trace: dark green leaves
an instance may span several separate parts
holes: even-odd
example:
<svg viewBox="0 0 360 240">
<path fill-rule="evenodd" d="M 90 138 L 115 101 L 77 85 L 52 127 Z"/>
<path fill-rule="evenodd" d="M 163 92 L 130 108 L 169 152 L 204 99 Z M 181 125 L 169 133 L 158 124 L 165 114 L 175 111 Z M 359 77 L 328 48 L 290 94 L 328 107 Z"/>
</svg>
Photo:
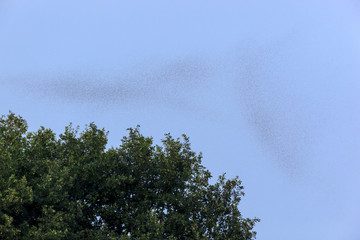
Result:
<svg viewBox="0 0 360 240">
<path fill-rule="evenodd" d="M 243 218 L 238 208 L 243 192 L 241 181 L 237 178 L 228 180 L 222 174 L 214 185 L 208 183 L 211 175 L 201 163 L 202 156 L 191 151 L 189 138 L 184 135 L 182 139 L 173 139 L 170 134 L 166 134 L 161 146 L 155 146 L 152 139 L 141 134 L 138 127 L 129 129 L 129 135 L 123 138 L 120 147 L 106 150 L 107 134 L 104 129 L 99 129 L 93 122 L 80 133 L 70 125 L 65 128 L 65 132 L 57 137 L 51 130 L 42 127 L 36 132 L 27 133 L 27 123 L 21 118 L 11 113 L 7 116 L 2 116 L 0 123 L 0 239 L 7 239 L 226 239 L 250 240 L 256 237 L 252 230 L 257 219 Z"/>
</svg>

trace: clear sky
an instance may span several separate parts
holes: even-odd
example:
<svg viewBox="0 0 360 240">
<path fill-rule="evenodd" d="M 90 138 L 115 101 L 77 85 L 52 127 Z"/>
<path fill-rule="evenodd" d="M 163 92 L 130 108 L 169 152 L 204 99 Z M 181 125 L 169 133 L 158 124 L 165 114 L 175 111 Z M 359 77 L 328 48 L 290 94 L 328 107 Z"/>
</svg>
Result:
<svg viewBox="0 0 360 240">
<path fill-rule="evenodd" d="M 360 173 L 360 5 L 359 1 L 342 0 L 262 1 L 251 0 L 233 1 L 190 0 L 172 1 L 69 1 L 27 1 L 1 0 L 0 8 L 0 114 L 7 114 L 9 110 L 24 117 L 28 122 L 31 130 L 36 130 L 42 125 L 61 133 L 69 122 L 82 126 L 92 121 L 110 131 L 109 146 L 119 146 L 121 137 L 127 134 L 126 129 L 140 124 L 144 135 L 153 136 L 157 143 L 167 131 L 176 137 L 184 133 L 189 136 L 194 150 L 204 154 L 203 164 L 216 176 L 226 171 L 228 177 L 241 176 L 246 193 L 239 207 L 245 217 L 258 217 L 263 220 L 255 226 L 260 240 L 320 240 L 360 240 Z"/>
</svg>

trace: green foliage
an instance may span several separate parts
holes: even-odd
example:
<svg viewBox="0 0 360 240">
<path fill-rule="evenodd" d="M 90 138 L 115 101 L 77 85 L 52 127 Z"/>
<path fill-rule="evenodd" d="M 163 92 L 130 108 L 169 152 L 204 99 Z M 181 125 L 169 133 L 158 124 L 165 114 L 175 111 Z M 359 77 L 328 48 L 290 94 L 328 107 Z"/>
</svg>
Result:
<svg viewBox="0 0 360 240">
<path fill-rule="evenodd" d="M 211 173 L 201 164 L 202 156 L 191 151 L 188 137 L 184 135 L 182 139 L 173 139 L 170 134 L 166 134 L 161 146 L 154 145 L 152 138 L 144 137 L 139 131 L 139 127 L 129 130 L 129 135 L 123 138 L 121 146 L 106 150 L 107 134 L 104 129 L 99 129 L 92 123 L 81 133 L 70 125 L 65 128 L 65 132 L 58 137 L 49 129 L 42 127 L 37 131 L 28 133 L 26 120 L 11 113 L 0 118 L 0 239 L 135 239 L 230 239 L 249 240 L 254 239 L 256 233 L 252 230 L 258 219 L 243 218 L 238 208 L 239 202 L 244 194 L 241 182 L 238 178 L 228 180 L 222 174 L 214 185 L 210 184 Z"/>
</svg>

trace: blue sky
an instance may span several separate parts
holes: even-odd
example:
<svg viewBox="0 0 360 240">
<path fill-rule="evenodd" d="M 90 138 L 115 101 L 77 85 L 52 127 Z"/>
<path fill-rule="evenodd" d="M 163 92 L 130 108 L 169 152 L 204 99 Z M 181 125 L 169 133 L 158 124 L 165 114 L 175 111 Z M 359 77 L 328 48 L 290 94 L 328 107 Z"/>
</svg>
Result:
<svg viewBox="0 0 360 240">
<path fill-rule="evenodd" d="M 61 133 L 69 122 L 82 126 L 93 121 L 110 131 L 109 145 L 117 146 L 128 128 L 140 124 L 142 132 L 158 141 L 169 131 L 174 137 L 186 133 L 190 138 L 194 150 L 204 154 L 203 164 L 216 176 L 226 171 L 228 177 L 240 176 L 245 187 L 245 196 L 240 205 L 243 216 L 263 219 L 257 225 L 258 239 L 276 240 L 331 239 L 359 240 L 358 224 L 360 219 L 360 192 L 358 188 L 360 181 L 360 106 L 360 67 L 360 3 L 354 0 L 322 1 L 127 1 L 14 1 L 2 0 L 0 6 L 0 114 L 7 114 L 9 110 L 24 117 L 33 131 L 43 125 Z"/>
</svg>

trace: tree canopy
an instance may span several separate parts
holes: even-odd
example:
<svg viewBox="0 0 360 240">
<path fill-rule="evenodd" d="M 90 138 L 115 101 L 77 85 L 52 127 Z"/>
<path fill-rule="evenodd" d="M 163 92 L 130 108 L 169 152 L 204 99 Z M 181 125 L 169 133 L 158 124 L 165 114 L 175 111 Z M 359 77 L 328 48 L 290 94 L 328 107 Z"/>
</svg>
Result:
<svg viewBox="0 0 360 240">
<path fill-rule="evenodd" d="M 145 239 L 230 239 L 249 240 L 255 238 L 254 225 L 259 219 L 243 218 L 238 208 L 241 198 L 244 194 L 240 178 L 226 179 L 225 174 L 220 176 L 214 185 L 209 183 L 212 174 L 201 164 L 202 156 L 191 150 L 188 136 L 184 136 L 176 139 L 166 133 L 161 146 L 154 145 L 152 137 L 143 137 L 138 127 L 128 129 L 128 136 L 122 137 L 122 144 L 116 148 L 106 148 L 108 132 L 91 123 L 81 132 L 70 124 L 59 137 L 50 129 L 42 127 L 36 132 L 28 132 L 27 121 L 11 112 L 7 115 L 0 118 L 0 239 Z"/>
</svg>

